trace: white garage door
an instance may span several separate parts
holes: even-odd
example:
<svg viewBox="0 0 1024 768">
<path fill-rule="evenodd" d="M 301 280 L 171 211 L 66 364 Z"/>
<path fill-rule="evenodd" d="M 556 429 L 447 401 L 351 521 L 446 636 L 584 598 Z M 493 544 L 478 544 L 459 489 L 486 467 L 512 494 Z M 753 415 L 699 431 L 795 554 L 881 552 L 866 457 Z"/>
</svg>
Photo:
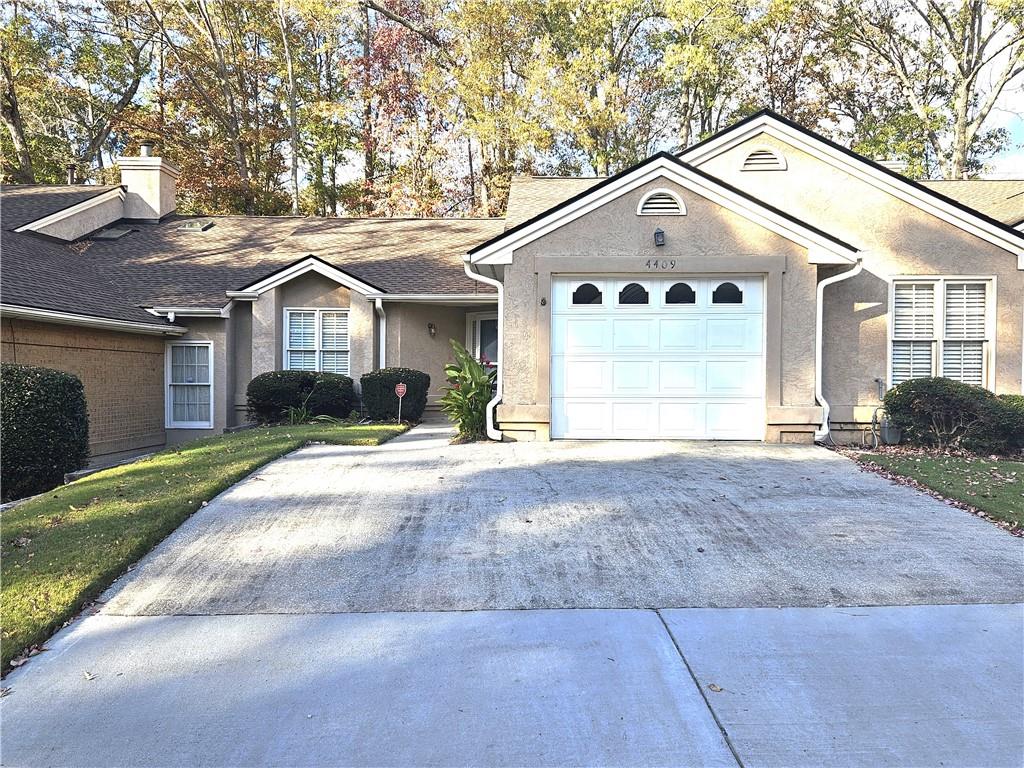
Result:
<svg viewBox="0 0 1024 768">
<path fill-rule="evenodd" d="M 552 436 L 563 438 L 621 438 L 764 439 L 765 405 L 763 278 L 758 276 L 644 278 L 560 278 L 552 281 Z"/>
</svg>

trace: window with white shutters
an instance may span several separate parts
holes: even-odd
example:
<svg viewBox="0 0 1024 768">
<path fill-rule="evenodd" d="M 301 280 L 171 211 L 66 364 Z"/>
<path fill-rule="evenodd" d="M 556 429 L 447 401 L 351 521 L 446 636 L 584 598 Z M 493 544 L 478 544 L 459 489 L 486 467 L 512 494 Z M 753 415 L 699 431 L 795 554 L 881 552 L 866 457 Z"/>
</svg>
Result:
<svg viewBox="0 0 1024 768">
<path fill-rule="evenodd" d="M 296 370 L 321 371 L 348 375 L 350 370 L 349 363 L 349 335 L 348 310 L 328 309 L 286 309 L 285 369 Z"/>
<path fill-rule="evenodd" d="M 896 281 L 893 290 L 892 349 L 892 386 L 913 378 L 938 375 L 980 386 L 988 385 L 986 361 L 990 353 L 989 322 L 990 282 L 986 280 L 966 280 L 954 278 L 937 279 Z"/>
</svg>

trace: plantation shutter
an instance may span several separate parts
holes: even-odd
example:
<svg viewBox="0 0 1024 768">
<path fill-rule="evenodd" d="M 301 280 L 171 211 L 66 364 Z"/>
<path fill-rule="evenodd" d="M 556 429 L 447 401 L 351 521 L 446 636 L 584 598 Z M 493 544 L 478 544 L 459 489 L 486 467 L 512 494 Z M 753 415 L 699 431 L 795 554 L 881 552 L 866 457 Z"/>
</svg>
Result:
<svg viewBox="0 0 1024 768">
<path fill-rule="evenodd" d="M 947 283 L 945 293 L 944 316 L 944 339 L 942 355 L 942 375 L 966 383 L 982 386 L 984 382 L 984 372 L 987 286 L 983 283 Z"/>
<path fill-rule="evenodd" d="M 321 315 L 321 371 L 349 375 L 349 337 L 348 312 L 323 311 Z"/>
<path fill-rule="evenodd" d="M 288 311 L 287 352 L 286 368 L 292 370 L 316 370 L 316 313 L 312 311 Z"/>
<path fill-rule="evenodd" d="M 893 345 L 892 354 L 892 384 L 896 385 L 909 379 L 933 375 L 934 367 L 933 362 L 935 331 L 935 285 L 931 283 L 896 283 L 894 287 Z"/>
</svg>

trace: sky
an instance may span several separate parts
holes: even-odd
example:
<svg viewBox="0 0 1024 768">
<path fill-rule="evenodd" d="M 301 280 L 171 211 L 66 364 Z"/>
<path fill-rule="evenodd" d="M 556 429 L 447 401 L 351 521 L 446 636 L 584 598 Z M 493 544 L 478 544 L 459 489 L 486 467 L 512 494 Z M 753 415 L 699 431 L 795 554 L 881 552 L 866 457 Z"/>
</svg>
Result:
<svg viewBox="0 0 1024 768">
<path fill-rule="evenodd" d="M 1010 132 L 1010 145 L 1004 152 L 990 160 L 984 178 L 1024 179 L 1024 86 L 1018 86 L 1004 92 L 986 121 L 986 127 L 995 128 L 1004 127 Z"/>
</svg>

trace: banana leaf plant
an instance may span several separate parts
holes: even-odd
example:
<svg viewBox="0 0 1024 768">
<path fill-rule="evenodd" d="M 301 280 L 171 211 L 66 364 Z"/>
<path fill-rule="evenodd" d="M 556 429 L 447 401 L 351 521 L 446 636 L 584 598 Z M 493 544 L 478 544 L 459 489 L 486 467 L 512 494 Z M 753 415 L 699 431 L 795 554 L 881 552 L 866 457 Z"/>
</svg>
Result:
<svg viewBox="0 0 1024 768">
<path fill-rule="evenodd" d="M 486 366 L 472 355 L 465 347 L 455 340 L 451 340 L 455 361 L 445 366 L 445 374 L 449 385 L 440 401 L 441 409 L 458 426 L 458 436 L 460 440 L 474 440 L 483 439 L 486 435 L 486 407 L 492 397 L 497 373 L 495 368 Z"/>
</svg>

